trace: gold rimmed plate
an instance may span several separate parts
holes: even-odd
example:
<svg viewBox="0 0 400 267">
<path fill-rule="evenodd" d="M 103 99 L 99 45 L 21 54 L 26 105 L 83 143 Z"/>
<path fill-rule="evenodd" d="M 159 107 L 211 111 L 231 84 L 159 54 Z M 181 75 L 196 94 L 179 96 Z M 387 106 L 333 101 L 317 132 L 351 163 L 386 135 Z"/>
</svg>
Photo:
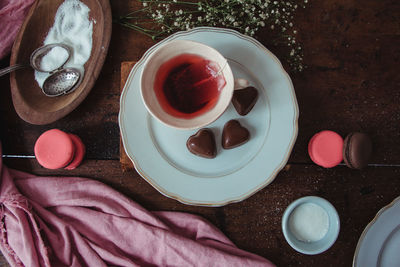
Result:
<svg viewBox="0 0 400 267">
<path fill-rule="evenodd" d="M 186 204 L 206 206 L 220 206 L 243 200 L 260 190 L 272 182 L 278 173 L 286 164 L 297 136 L 298 107 L 292 82 L 277 58 L 256 40 L 232 30 L 207 27 L 201 27 L 188 31 L 176 33 L 149 49 L 142 58 L 132 69 L 121 96 L 119 121 L 124 148 L 139 174 L 154 187 L 163 194 Z M 251 112 L 243 117 L 238 115 L 232 104 L 220 118 L 208 126 L 215 134 L 217 146 L 217 157 L 213 159 L 200 158 L 190 153 L 186 147 L 186 140 L 198 130 L 179 130 L 163 125 L 149 114 L 141 101 L 140 92 L 140 75 L 145 61 L 158 45 L 171 40 L 190 40 L 206 44 L 218 50 L 228 61 L 235 77 L 247 79 L 259 92 L 259 99 Z M 250 131 L 251 138 L 247 143 L 235 149 L 225 150 L 221 147 L 221 135 L 224 124 L 231 119 L 236 119 Z"/>
<path fill-rule="evenodd" d="M 370 223 L 366 226 L 359 239 L 353 259 L 353 267 L 365 267 L 374 266 L 383 267 L 400 266 L 400 255 L 399 251 L 400 241 L 400 197 L 398 197 L 389 204 L 381 209 Z"/>
</svg>

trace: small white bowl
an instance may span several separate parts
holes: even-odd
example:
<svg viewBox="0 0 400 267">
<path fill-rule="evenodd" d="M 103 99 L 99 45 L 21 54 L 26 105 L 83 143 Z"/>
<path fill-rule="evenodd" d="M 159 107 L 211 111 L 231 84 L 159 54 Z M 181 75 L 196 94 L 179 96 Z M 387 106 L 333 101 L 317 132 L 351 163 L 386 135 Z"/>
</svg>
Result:
<svg viewBox="0 0 400 267">
<path fill-rule="evenodd" d="M 282 220 L 282 229 L 286 240 L 292 248 L 299 252 L 304 254 L 311 255 L 319 254 L 329 249 L 335 242 L 338 236 L 340 229 L 340 222 L 338 214 L 336 210 L 331 203 L 324 199 L 319 197 L 313 196 L 308 196 L 296 200 L 289 205 L 286 209 L 283 215 Z M 329 220 L 329 226 L 328 231 L 323 238 L 317 241 L 313 242 L 307 242 L 298 240 L 292 232 L 289 226 L 289 220 L 290 216 L 294 209 L 300 205 L 306 203 L 310 203 L 315 204 L 319 206 L 325 210 L 328 216 Z"/>
</svg>

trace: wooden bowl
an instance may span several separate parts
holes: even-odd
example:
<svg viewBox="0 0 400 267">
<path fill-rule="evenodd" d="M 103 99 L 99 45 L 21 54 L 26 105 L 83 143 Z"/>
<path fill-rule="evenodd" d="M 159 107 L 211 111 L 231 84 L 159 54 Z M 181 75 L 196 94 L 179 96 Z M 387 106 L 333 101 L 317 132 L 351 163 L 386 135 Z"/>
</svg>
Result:
<svg viewBox="0 0 400 267">
<path fill-rule="evenodd" d="M 108 0 L 80 0 L 90 8 L 89 19 L 95 21 L 93 24 L 92 47 L 90 58 L 84 65 L 85 73 L 82 82 L 76 90 L 69 94 L 57 97 L 48 97 L 43 94 L 41 89 L 34 78 L 34 71 L 31 67 L 11 73 L 10 77 L 12 98 L 15 109 L 18 115 L 28 123 L 40 125 L 51 123 L 65 116 L 73 110 L 83 101 L 90 91 L 94 84 L 102 68 L 108 49 L 112 29 L 111 9 Z M 25 20 L 16 38 L 12 51 L 10 63 L 12 65 L 18 63 L 29 63 L 29 58 L 32 52 L 37 48 L 43 45 L 44 40 L 48 32 L 53 25 L 56 12 L 58 8 L 63 2 L 62 0 L 39 0 L 34 3 Z"/>
</svg>

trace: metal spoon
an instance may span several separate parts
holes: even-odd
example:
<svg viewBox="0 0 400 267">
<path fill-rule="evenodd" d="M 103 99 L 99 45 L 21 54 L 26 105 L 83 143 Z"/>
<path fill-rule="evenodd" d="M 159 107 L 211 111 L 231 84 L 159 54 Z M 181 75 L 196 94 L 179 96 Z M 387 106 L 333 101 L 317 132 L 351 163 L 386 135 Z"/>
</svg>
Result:
<svg viewBox="0 0 400 267">
<path fill-rule="evenodd" d="M 34 69 L 41 72 L 49 72 L 51 75 L 46 78 L 43 84 L 42 92 L 47 96 L 52 97 L 58 96 L 70 93 L 76 89 L 82 80 L 82 74 L 80 70 L 75 68 L 69 68 L 63 69 L 63 67 L 70 57 L 72 52 L 70 47 L 64 44 L 60 43 L 54 43 L 37 48 L 30 56 L 30 66 Z M 48 70 L 44 70 L 41 67 L 41 62 L 43 57 L 54 47 L 62 47 L 68 52 L 68 56 L 66 60 L 55 69 L 50 71 Z M 29 67 L 29 65 L 23 64 L 17 64 L 1 70 L 0 71 L 0 76 L 21 68 Z"/>
<path fill-rule="evenodd" d="M 58 70 L 56 69 L 61 69 L 70 58 L 72 53 L 72 48 L 62 43 L 52 43 L 54 44 L 49 44 L 38 48 L 31 54 L 30 61 L 31 66 L 35 69 L 42 72 L 48 72 L 53 73 L 51 72 Z M 54 69 L 48 70 L 45 69 L 41 66 L 42 58 L 48 54 L 54 47 L 60 47 L 64 49 L 65 49 L 68 54 L 67 58 L 62 62 Z"/>
<path fill-rule="evenodd" d="M 51 75 L 46 78 L 42 86 L 42 91 L 45 95 L 50 97 L 54 97 L 70 93 L 76 89 L 81 82 L 82 78 L 81 70 L 74 68 L 63 68 L 64 64 L 68 61 L 72 53 L 71 48 L 64 44 L 59 43 L 57 44 L 52 44 L 39 48 L 41 53 L 33 53 L 30 59 L 31 64 L 34 68 L 38 70 L 43 71 L 43 69 L 40 65 L 42 60 L 42 57 L 48 53 L 51 49 L 57 46 L 61 47 L 67 50 L 68 54 L 68 58 L 56 69 L 51 71 Z"/>
<path fill-rule="evenodd" d="M 34 69 L 38 71 L 45 72 L 49 72 L 48 70 L 44 70 L 40 68 L 40 63 L 42 59 L 52 48 L 57 47 L 61 47 L 65 49 L 68 53 L 68 57 L 67 58 L 58 68 L 62 67 L 69 59 L 72 53 L 71 48 L 68 46 L 64 44 L 60 43 L 53 43 L 55 44 L 50 44 L 40 47 L 33 51 L 30 57 L 30 65 L 26 64 L 17 64 L 0 70 L 0 77 L 6 74 L 19 69 L 26 68 L 30 66 Z M 53 70 L 50 71 L 55 71 L 57 68 Z"/>
<path fill-rule="evenodd" d="M 42 91 L 45 95 L 50 97 L 54 97 L 70 93 L 76 89 L 81 82 L 83 76 L 79 70 L 75 68 L 68 68 L 64 69 L 60 69 L 53 73 L 44 81 Z"/>
</svg>

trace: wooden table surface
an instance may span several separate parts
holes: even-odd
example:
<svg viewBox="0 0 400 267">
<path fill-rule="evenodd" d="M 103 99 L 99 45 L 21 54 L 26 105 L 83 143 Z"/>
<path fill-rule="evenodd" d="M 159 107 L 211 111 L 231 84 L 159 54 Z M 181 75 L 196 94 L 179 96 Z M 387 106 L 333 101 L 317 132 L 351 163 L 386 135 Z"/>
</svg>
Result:
<svg viewBox="0 0 400 267">
<path fill-rule="evenodd" d="M 145 181 L 134 171 L 123 172 L 119 160 L 119 132 L 118 119 L 120 90 L 121 66 L 122 61 L 137 61 L 154 42 L 150 39 L 133 31 L 114 24 L 108 55 L 99 78 L 90 94 L 78 108 L 63 119 L 45 126 L 30 125 L 19 118 L 12 105 L 8 75 L 0 78 L 0 137 L 5 155 L 4 162 L 10 167 L 41 175 L 83 176 L 101 181 L 120 191 L 150 210 L 184 211 L 200 215 L 208 219 L 220 229 L 240 248 L 266 257 L 279 266 L 351 266 L 357 242 L 363 229 L 373 218 L 378 210 L 400 195 L 400 74 L 400 3 L 396 0 L 323 0 L 310 2 L 306 8 L 298 11 L 295 25 L 298 30 L 298 40 L 303 44 L 304 61 L 308 68 L 301 73 L 293 73 L 286 67 L 293 81 L 300 111 L 298 137 L 287 166 L 278 175 L 273 183 L 244 201 L 217 208 L 189 206 L 163 196 Z M 307 195 L 316 195 L 327 199 L 337 208 L 341 221 L 341 230 L 337 241 L 330 249 L 320 255 L 310 256 L 301 254 L 292 249 L 284 239 L 281 228 L 281 217 L 286 207 L 294 200 Z M 367 132 L 372 137 L 374 152 L 370 166 L 363 170 L 352 170 L 342 165 L 329 169 L 318 167 L 311 162 L 307 154 L 307 144 L 312 134 L 324 129 L 334 130 L 343 136 L 353 131 Z M 80 167 L 72 171 L 43 169 L 35 160 L 23 157 L 33 155 L 33 143 L 42 132 L 52 128 L 57 128 L 78 134 L 87 146 L 86 159 Z M 256 38 L 283 60 L 286 56 L 284 49 L 274 47 L 267 31 L 260 31 Z M 124 14 L 132 8 L 133 1 L 114 0 L 110 3 L 114 14 Z M 9 58 L 0 61 L 1 67 L 7 66 Z M 8 265 L 3 258 L 3 266 Z"/>
</svg>

